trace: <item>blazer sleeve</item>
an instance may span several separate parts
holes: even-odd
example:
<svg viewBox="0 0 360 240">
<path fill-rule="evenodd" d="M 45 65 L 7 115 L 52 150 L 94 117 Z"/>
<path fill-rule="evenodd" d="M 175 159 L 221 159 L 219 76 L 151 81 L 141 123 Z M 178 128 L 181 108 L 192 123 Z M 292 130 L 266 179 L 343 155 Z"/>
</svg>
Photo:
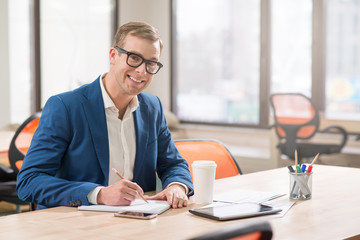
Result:
<svg viewBox="0 0 360 240">
<path fill-rule="evenodd" d="M 159 102 L 160 106 L 159 117 L 157 122 L 158 130 L 158 156 L 157 171 L 160 178 L 164 187 L 168 186 L 171 182 L 179 182 L 184 184 L 188 186 L 189 190 L 188 194 L 189 196 L 193 195 L 193 184 L 191 180 L 191 176 L 188 164 L 186 160 L 182 158 L 175 145 L 172 139 L 170 130 L 168 128 L 166 120 L 163 111 L 162 105 L 159 99 L 157 98 Z"/>
<path fill-rule="evenodd" d="M 38 127 L 33 137 L 31 145 L 25 158 L 17 179 L 17 192 L 20 199 L 49 207 L 60 206 L 75 206 L 83 204 L 89 204 L 87 194 L 99 184 L 88 182 L 84 182 L 70 181 L 57 177 L 61 167 L 61 162 L 69 144 L 72 140 L 73 132 L 66 107 L 59 96 L 54 96 L 48 100 L 43 110 Z"/>
</svg>

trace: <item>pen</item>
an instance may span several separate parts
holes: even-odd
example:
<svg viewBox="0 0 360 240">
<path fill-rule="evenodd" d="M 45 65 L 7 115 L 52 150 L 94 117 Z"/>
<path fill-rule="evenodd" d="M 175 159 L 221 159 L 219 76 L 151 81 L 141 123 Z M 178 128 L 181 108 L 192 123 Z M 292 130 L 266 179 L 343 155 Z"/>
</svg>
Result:
<svg viewBox="0 0 360 240">
<path fill-rule="evenodd" d="M 300 163 L 298 162 L 297 155 L 297 149 L 295 149 L 295 164 L 296 172 L 298 173 L 302 173 L 300 166 Z"/>
<path fill-rule="evenodd" d="M 313 160 L 308 168 L 307 172 L 310 173 L 312 170 L 313 165 L 318 158 L 319 157 L 319 153 L 318 153 Z"/>
<path fill-rule="evenodd" d="M 111 169 L 122 179 L 126 179 L 121 175 L 120 174 L 115 168 L 114 168 Z M 140 196 L 146 203 L 150 203 L 143 197 L 145 196 L 141 195 Z"/>
<path fill-rule="evenodd" d="M 298 158 L 297 149 L 295 149 L 295 165 L 297 173 L 301 173 L 302 172 L 300 168 L 300 165 L 298 165 Z"/>
<path fill-rule="evenodd" d="M 301 170 L 304 174 L 305 173 L 306 167 L 305 163 L 304 165 L 303 163 Z"/>
</svg>

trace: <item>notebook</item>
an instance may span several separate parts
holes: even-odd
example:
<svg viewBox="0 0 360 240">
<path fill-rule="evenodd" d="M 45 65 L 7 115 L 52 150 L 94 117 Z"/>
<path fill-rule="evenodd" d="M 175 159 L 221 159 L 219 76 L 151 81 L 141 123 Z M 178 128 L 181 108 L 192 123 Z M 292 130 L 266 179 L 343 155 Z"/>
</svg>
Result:
<svg viewBox="0 0 360 240">
<path fill-rule="evenodd" d="M 119 206 L 97 205 L 83 205 L 78 207 L 78 210 L 85 211 L 96 211 L 113 212 L 128 211 L 137 212 L 141 212 L 155 214 L 160 214 L 164 212 L 170 208 L 170 206 L 167 201 L 153 200 L 148 200 L 149 204 L 144 201 L 140 199 L 137 199 L 130 204 L 132 205 L 126 206 Z"/>
</svg>

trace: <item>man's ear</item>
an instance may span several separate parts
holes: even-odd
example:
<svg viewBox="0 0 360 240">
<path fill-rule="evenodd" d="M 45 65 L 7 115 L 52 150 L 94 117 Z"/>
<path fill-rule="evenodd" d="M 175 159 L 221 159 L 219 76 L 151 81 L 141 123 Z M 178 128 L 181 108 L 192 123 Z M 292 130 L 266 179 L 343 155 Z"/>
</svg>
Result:
<svg viewBox="0 0 360 240">
<path fill-rule="evenodd" d="M 111 65 L 115 65 L 116 61 L 116 56 L 118 53 L 116 49 L 115 48 L 111 48 L 109 52 L 109 57 L 110 63 Z"/>
</svg>

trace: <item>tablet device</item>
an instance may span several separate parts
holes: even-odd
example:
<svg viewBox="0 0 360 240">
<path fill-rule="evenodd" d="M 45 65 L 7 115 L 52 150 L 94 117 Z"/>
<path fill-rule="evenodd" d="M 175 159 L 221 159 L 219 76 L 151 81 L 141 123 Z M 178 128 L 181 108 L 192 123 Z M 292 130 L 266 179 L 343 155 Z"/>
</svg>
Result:
<svg viewBox="0 0 360 240">
<path fill-rule="evenodd" d="M 276 213 L 281 211 L 281 209 L 275 209 L 270 206 L 257 203 L 248 202 L 250 203 L 236 203 L 228 205 L 222 206 L 209 207 L 196 209 L 190 209 L 189 212 L 196 215 L 216 220 L 220 221 L 252 217 L 271 214 Z"/>
</svg>

